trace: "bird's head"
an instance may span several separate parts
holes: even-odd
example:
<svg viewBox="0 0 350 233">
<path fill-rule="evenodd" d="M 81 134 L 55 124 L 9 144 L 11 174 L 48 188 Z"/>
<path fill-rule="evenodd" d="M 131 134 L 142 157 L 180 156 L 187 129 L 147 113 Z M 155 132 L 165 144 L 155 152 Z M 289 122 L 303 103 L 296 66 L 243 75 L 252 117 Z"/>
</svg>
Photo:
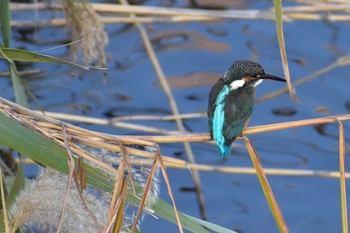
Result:
<svg viewBox="0 0 350 233">
<path fill-rule="evenodd" d="M 256 86 L 260 84 L 264 79 L 268 79 L 272 80 L 285 82 L 286 80 L 274 75 L 266 73 L 265 72 L 261 65 L 255 62 L 244 60 L 246 61 L 238 61 L 234 62 L 226 72 L 223 78 L 226 84 L 230 85 L 231 91 L 243 87 Z"/>
</svg>

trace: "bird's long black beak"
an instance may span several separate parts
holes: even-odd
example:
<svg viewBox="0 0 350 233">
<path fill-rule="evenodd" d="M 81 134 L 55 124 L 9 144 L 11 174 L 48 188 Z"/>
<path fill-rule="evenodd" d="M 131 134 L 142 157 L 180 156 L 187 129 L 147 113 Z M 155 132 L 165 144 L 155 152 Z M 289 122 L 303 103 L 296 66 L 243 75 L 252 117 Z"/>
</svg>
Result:
<svg viewBox="0 0 350 233">
<path fill-rule="evenodd" d="M 265 74 L 258 77 L 256 78 L 261 79 L 268 79 L 277 81 L 286 82 L 286 80 L 278 76 L 272 74 L 266 73 Z"/>
</svg>

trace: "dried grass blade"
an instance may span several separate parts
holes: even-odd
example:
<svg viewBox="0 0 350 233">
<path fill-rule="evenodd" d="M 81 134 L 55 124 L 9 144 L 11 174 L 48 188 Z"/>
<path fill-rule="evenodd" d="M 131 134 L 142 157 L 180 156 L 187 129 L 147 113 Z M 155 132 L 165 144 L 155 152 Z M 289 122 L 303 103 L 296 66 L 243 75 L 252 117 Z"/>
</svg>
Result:
<svg viewBox="0 0 350 233">
<path fill-rule="evenodd" d="M 125 172 L 125 167 L 126 155 L 122 149 L 123 153 L 122 154 L 122 158 L 118 166 L 118 170 L 117 171 L 115 184 L 112 197 L 111 200 L 107 218 L 107 227 L 104 232 L 109 232 L 114 222 L 113 231 L 115 231 L 121 228 L 122 221 L 121 217 L 123 216 L 125 199 L 127 194 L 127 190 L 125 186 L 127 185 L 127 178 Z"/>
<path fill-rule="evenodd" d="M 349 3 L 331 4 L 330 4 L 328 0 L 326 1 L 323 2 L 325 3 L 319 2 L 318 1 L 317 5 L 305 6 L 294 6 L 288 7 L 284 9 L 283 10 L 284 13 L 295 12 L 322 12 L 339 11 L 343 11 L 350 8 L 350 4 Z"/>
<path fill-rule="evenodd" d="M 79 181 L 77 186 L 80 193 L 82 193 L 83 189 L 85 189 L 87 185 L 86 181 L 86 177 L 85 170 L 83 164 L 83 158 L 79 157 L 78 160 L 78 165 L 77 170 L 74 175 L 75 175 L 75 180 Z"/>
<path fill-rule="evenodd" d="M 288 87 L 291 98 L 294 102 L 296 99 L 296 97 L 292 86 L 291 83 L 290 75 L 288 63 L 284 37 L 283 31 L 282 14 L 282 0 L 274 0 L 274 4 L 276 21 L 276 26 L 278 41 L 279 46 L 281 55 L 283 68 L 286 80 L 287 80 Z"/>
<path fill-rule="evenodd" d="M 346 115 L 342 115 L 326 117 L 310 119 L 302 120 L 287 122 L 271 124 L 258 126 L 251 127 L 246 129 L 243 133 L 246 134 L 252 134 L 272 131 L 299 127 L 306 126 L 321 124 L 325 124 L 337 122 L 339 120 L 350 120 L 350 114 L 344 114 Z"/>
<path fill-rule="evenodd" d="M 158 146 L 157 147 L 156 156 L 157 160 L 159 163 L 165 182 L 167 186 L 169 196 L 172 202 L 178 227 L 180 233 L 183 233 L 183 229 L 181 221 L 179 215 L 176 205 L 174 197 L 172 191 L 170 183 L 162 158 L 160 154 L 160 150 Z"/>
<path fill-rule="evenodd" d="M 275 220 L 280 232 L 286 233 L 290 232 L 289 231 L 282 214 L 274 197 L 272 190 L 264 173 L 262 165 L 252 145 L 250 140 L 245 136 L 244 135 L 244 140 L 248 151 L 252 161 L 257 173 L 259 180 L 267 201 L 270 207 L 270 209 L 275 219 Z"/>
<path fill-rule="evenodd" d="M 156 170 L 157 162 L 157 160 L 155 159 L 152 164 L 147 181 L 145 186 L 143 195 L 139 205 L 138 211 L 132 227 L 131 232 L 133 233 L 136 231 L 137 223 L 141 216 L 143 208 L 147 199 L 149 191 L 150 190 L 153 179 L 154 174 Z"/>
<path fill-rule="evenodd" d="M 127 177 L 125 176 L 122 183 L 121 196 L 121 202 L 118 209 L 117 210 L 117 214 L 116 219 L 113 230 L 114 233 L 119 233 L 123 223 L 124 215 L 124 207 L 127 196 Z"/>
<path fill-rule="evenodd" d="M 88 152 L 76 145 L 72 145 L 71 148 L 72 151 L 79 156 L 86 159 L 87 160 L 102 168 L 106 171 L 108 171 L 114 174 L 116 174 L 116 170 L 114 168 L 100 160 L 90 153 Z M 55 142 L 60 145 L 61 145 L 61 142 L 59 141 L 53 141 Z"/>
<path fill-rule="evenodd" d="M 93 147 L 97 147 L 100 148 L 117 152 L 122 152 L 122 150 L 119 145 L 114 145 L 108 142 L 97 141 L 93 141 L 88 139 L 84 139 L 80 138 L 82 139 L 77 139 L 76 141 Z M 129 154 L 152 159 L 154 158 L 154 154 L 141 150 L 129 147 L 124 147 L 128 153 Z M 173 158 L 165 156 L 162 156 L 164 161 L 172 163 L 181 165 L 182 164 L 186 165 L 186 162 L 180 159 Z M 109 170 L 113 169 L 116 170 L 114 168 L 109 168 L 111 169 L 106 169 Z M 152 146 L 155 143 L 151 143 Z M 88 154 L 87 151 L 86 154 Z M 112 171 L 111 171 L 111 172 L 115 173 Z"/>
<path fill-rule="evenodd" d="M 344 128 L 343 123 L 340 121 L 338 122 L 339 126 L 339 162 L 340 166 L 339 170 L 340 174 L 340 184 L 341 202 L 341 206 L 342 226 L 342 233 L 348 233 L 348 223 L 347 202 L 346 188 L 345 169 L 345 141 Z"/>
<path fill-rule="evenodd" d="M 67 200 L 69 196 L 69 191 L 71 183 L 73 176 L 75 164 L 73 157 L 73 155 L 70 149 L 70 147 L 66 136 L 66 132 L 64 123 L 62 123 L 62 133 L 64 138 L 64 142 L 67 153 L 68 159 L 68 167 L 69 167 L 67 184 L 64 198 L 60 215 L 59 220 L 57 227 L 57 231 L 55 232 L 59 233 L 63 222 L 64 217 L 64 213 L 67 205 Z"/>
<path fill-rule="evenodd" d="M 121 210 L 119 209 L 124 207 L 120 207 L 126 202 L 123 202 L 123 198 L 118 198 L 116 201 L 114 206 L 113 206 L 115 210 L 112 216 L 111 221 L 110 221 L 107 223 L 107 227 L 101 232 L 104 233 L 108 233 L 110 230 L 112 226 L 114 221 L 117 217 L 118 213 L 118 210 Z M 127 195 L 127 190 L 121 190 L 120 196 L 123 197 Z M 113 228 L 114 230 L 115 228 L 115 224 Z M 127 180 L 126 178 L 125 180 Z"/>
<path fill-rule="evenodd" d="M 125 164 L 124 165 L 124 170 L 128 172 L 128 174 L 132 174 L 131 164 L 130 159 L 130 154 L 129 154 L 127 149 L 126 148 L 122 143 L 122 142 L 118 140 L 117 142 L 122 150 L 123 160 Z M 129 178 L 128 181 L 130 182 L 131 186 L 132 189 L 135 194 L 136 192 L 135 185 L 133 180 L 133 176 L 131 175 L 127 177 Z"/>
<path fill-rule="evenodd" d="M 107 221 L 110 222 L 112 221 L 113 217 L 113 216 L 118 208 L 116 208 L 115 204 L 116 204 L 118 199 L 119 199 L 121 193 L 123 181 L 125 176 L 124 171 L 125 166 L 124 165 L 124 161 L 122 160 L 119 165 L 117 172 L 116 180 L 114 188 L 113 193 L 111 200 L 110 207 L 108 213 Z"/>
<path fill-rule="evenodd" d="M 10 232 L 9 227 L 8 217 L 7 212 L 7 207 L 5 201 L 6 199 L 4 191 L 3 177 L 2 175 L 3 173 L 1 167 L 0 168 L 0 186 L 1 198 L 3 214 L 3 219 L 0 220 L 2 220 L 4 224 L 5 232 L 8 233 Z"/>
</svg>

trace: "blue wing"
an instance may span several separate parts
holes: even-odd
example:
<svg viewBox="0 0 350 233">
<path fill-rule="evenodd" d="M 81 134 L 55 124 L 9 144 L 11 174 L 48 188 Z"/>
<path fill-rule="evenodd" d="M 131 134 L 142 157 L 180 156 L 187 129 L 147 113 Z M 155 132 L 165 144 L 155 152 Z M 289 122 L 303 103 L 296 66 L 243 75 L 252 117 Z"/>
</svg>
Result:
<svg viewBox="0 0 350 233">
<path fill-rule="evenodd" d="M 241 134 L 246 124 L 252 113 L 255 102 L 255 87 L 248 87 L 243 90 L 239 91 L 231 91 L 225 100 L 225 121 L 223 127 L 223 135 L 226 139 L 225 144 L 230 146 L 235 139 L 237 137 Z"/>
<path fill-rule="evenodd" d="M 208 119 L 208 128 L 212 138 L 213 138 L 213 121 L 214 113 L 216 109 L 217 105 L 216 100 L 219 94 L 223 88 L 225 84 L 223 79 L 222 78 L 217 81 L 217 82 L 211 89 L 210 93 L 209 94 L 209 99 L 207 111 Z"/>
</svg>

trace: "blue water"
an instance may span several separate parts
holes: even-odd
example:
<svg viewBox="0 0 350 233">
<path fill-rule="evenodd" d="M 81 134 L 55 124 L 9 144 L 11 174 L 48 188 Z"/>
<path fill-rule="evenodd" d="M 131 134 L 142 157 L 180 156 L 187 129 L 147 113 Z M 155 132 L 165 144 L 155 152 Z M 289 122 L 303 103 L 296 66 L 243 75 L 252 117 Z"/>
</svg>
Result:
<svg viewBox="0 0 350 233">
<path fill-rule="evenodd" d="M 101 72 L 97 71 L 88 72 L 62 65 L 34 64 L 33 68 L 43 69 L 47 72 L 37 77 L 27 78 L 25 82 L 36 97 L 39 104 L 44 110 L 104 118 L 113 115 L 117 116 L 150 114 L 167 115 L 171 113 L 167 98 L 157 84 L 157 78 L 150 61 L 142 49 L 142 43 L 136 29 L 131 26 L 120 32 L 121 25 L 106 25 L 109 35 L 107 84 L 104 84 Z M 236 59 L 249 59 L 257 61 L 262 64 L 266 71 L 283 77 L 283 71 L 281 63 L 274 22 L 251 20 L 223 20 L 218 22 L 200 23 L 157 24 L 147 25 L 150 37 L 172 31 L 189 35 L 188 39 L 179 37 L 163 41 L 163 46 L 158 46 L 156 52 L 166 76 L 185 76 L 194 72 L 216 72 L 220 76 Z M 225 174 L 213 172 L 201 172 L 202 187 L 209 221 L 239 232 L 278 232 L 256 175 Z M 337 179 L 313 177 L 301 177 L 267 176 L 291 232 L 340 232 L 341 228 L 339 183 Z M 339 166 L 338 157 L 338 128 L 336 124 L 325 125 L 325 135 L 319 134 L 313 126 L 257 134 L 249 136 L 265 168 L 305 169 L 337 171 Z M 348 67 L 340 67 L 295 88 L 299 102 L 291 102 L 290 97 L 286 94 L 256 105 L 250 121 L 251 126 L 321 117 L 338 114 L 348 114 L 349 110 L 344 106 L 349 99 L 349 89 L 350 83 Z M 339 58 L 349 53 L 350 46 L 348 42 L 350 35 L 347 23 L 334 23 L 319 21 L 296 21 L 284 24 L 285 39 L 292 81 L 300 79 L 335 62 Z M 191 145 L 198 163 L 221 166 L 252 167 L 251 161 L 242 141 L 238 140 L 233 144 L 232 158 L 225 162 L 217 155 L 215 146 L 197 143 Z M 178 209 L 183 212 L 196 217 L 200 217 L 194 192 L 181 192 L 182 187 L 193 187 L 190 171 L 186 170 L 168 169 L 169 175 Z M 211 85 L 207 84 L 172 89 L 181 113 L 206 112 L 208 96 Z M 37 51 L 61 45 L 57 40 L 69 38 L 65 29 L 39 29 L 29 36 L 45 44 L 38 44 L 20 40 L 15 28 L 13 35 L 12 46 Z M 144 232 L 164 232 L 164 226 L 170 232 L 177 232 L 177 226 L 149 216 L 145 220 L 142 228 Z M 82 124 L 76 124 L 89 129 L 114 134 L 145 134 L 140 132 L 101 126 Z M 162 154 L 172 156 L 180 154 L 179 158 L 186 160 L 182 144 L 161 145 Z M 191 131 L 201 133 L 207 131 L 207 118 L 185 120 Z M 266 81 L 257 88 L 257 98 L 282 87 L 282 83 Z M 1 96 L 13 101 L 13 94 L 8 80 L 0 79 Z M 138 123 L 173 130 L 177 129 L 174 123 L 151 121 L 135 121 Z M 273 114 L 273 110 L 286 107 L 296 110 L 295 115 L 283 116 Z M 258 2 L 240 8 L 264 8 L 272 6 L 272 1 Z M 57 56 L 67 56 L 68 48 L 62 48 L 44 52 Z M 165 184 L 162 185 L 161 197 L 170 203 Z M 215 47 L 198 39 L 196 35 L 222 46 Z M 186 1 L 177 1 L 173 6 L 186 6 Z M 349 123 L 344 121 L 346 136 L 349 135 Z M 37 171 L 29 166 L 26 171 L 28 175 Z M 159 1 L 148 1 L 147 5 L 159 5 Z M 15 13 L 14 18 L 22 18 L 21 14 Z M 323 106 L 327 111 L 316 111 Z M 1 64 L 0 69 L 6 68 Z"/>
</svg>

